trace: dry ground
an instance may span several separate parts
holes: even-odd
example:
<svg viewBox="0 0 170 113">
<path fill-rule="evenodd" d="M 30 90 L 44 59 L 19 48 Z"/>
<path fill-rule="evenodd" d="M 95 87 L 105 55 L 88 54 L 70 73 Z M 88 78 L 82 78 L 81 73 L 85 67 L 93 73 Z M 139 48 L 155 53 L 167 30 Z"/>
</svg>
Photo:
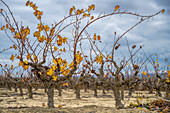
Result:
<svg viewBox="0 0 170 113">
<path fill-rule="evenodd" d="M 47 95 L 48 94 L 44 93 L 44 89 L 40 89 L 36 91 L 33 90 L 34 96 L 33 94 L 33 99 L 28 99 L 27 90 L 28 89 L 23 89 L 24 91 L 24 96 L 20 96 L 18 92 L 11 91 L 7 90 L 8 89 L 1 88 L 0 91 L 0 112 L 16 113 L 21 112 L 19 113 L 25 112 L 23 113 L 33 112 L 37 112 L 42 113 L 40 112 L 65 113 L 123 113 L 146 113 L 151 112 L 143 108 L 141 109 L 136 108 L 119 110 L 115 109 L 115 105 L 113 92 L 111 90 L 104 95 L 103 95 L 101 90 L 98 90 L 98 97 L 93 97 L 93 91 L 89 90 L 87 90 L 89 91 L 84 93 L 84 90 L 81 90 L 81 98 L 80 100 L 76 100 L 75 92 L 71 89 L 63 90 L 62 94 L 62 98 L 58 96 L 58 92 L 59 91 L 55 90 L 55 95 L 54 100 L 55 108 L 51 109 L 48 109 L 47 104 Z M 154 95 L 156 94 L 150 94 L 149 95 L 147 91 L 136 91 L 131 98 L 127 96 L 129 91 L 125 91 L 125 99 L 123 102 L 127 107 L 131 102 L 136 103 L 137 101 L 136 97 L 141 97 L 143 98 L 139 100 L 140 102 L 141 103 L 145 103 L 159 98 Z M 62 108 L 58 108 L 58 105 L 62 105 Z M 163 98 L 165 94 L 163 91 Z M 145 98 L 148 97 L 150 98 Z"/>
</svg>

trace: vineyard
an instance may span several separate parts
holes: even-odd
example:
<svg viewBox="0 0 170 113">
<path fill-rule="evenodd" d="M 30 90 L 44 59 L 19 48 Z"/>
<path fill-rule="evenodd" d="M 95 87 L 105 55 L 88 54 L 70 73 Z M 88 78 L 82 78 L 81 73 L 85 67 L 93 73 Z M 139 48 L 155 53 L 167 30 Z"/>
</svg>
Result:
<svg viewBox="0 0 170 113">
<path fill-rule="evenodd" d="M 7 36 L 2 39 L 9 39 L 11 45 L 7 48 L 0 50 L 0 55 L 10 50 L 10 62 L 3 62 L 0 66 L 0 112 L 46 112 L 73 113 L 77 112 L 92 113 L 101 113 L 128 112 L 126 113 L 161 112 L 166 113 L 170 112 L 170 65 L 168 57 L 165 57 L 163 62 L 159 60 L 160 55 L 155 53 L 148 53 L 143 49 L 144 45 L 135 44 L 125 36 L 130 32 L 132 32 L 136 27 L 144 22 L 151 20 L 165 13 L 165 9 L 162 9 L 155 13 L 148 15 L 143 15 L 127 11 L 122 11 L 119 5 L 113 6 L 114 10 L 109 13 L 101 13 L 97 16 L 92 14 L 96 7 L 94 4 L 88 6 L 87 8 L 79 9 L 73 6 L 68 10 L 69 14 L 65 16 L 60 20 L 49 25 L 43 21 L 45 16 L 43 11 L 39 10 L 37 4 L 29 0 L 26 2 L 25 7 L 30 8 L 33 12 L 36 24 L 34 27 L 28 25 L 24 25 L 22 21 L 16 19 L 13 12 L 4 0 L 0 0 L 0 2 L 4 7 L 0 6 L 0 15 L 3 19 L 3 24 L 0 29 Z M 117 16 L 130 16 L 136 19 L 137 22 L 120 34 L 113 30 L 113 35 L 107 40 L 98 31 L 92 32 L 90 29 L 96 22 L 107 18 L 111 19 Z M 123 48 L 127 48 L 124 52 Z"/>
</svg>

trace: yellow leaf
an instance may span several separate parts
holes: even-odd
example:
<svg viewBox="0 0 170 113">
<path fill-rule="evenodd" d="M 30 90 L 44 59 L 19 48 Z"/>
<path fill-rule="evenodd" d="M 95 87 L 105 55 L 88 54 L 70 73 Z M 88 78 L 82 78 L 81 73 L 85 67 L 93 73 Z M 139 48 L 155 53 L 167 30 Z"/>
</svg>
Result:
<svg viewBox="0 0 170 113">
<path fill-rule="evenodd" d="M 13 47 L 16 51 L 17 47 L 14 45 L 13 46 Z"/>
<path fill-rule="evenodd" d="M 7 30 L 9 27 L 9 25 L 7 23 L 6 26 Z"/>
<path fill-rule="evenodd" d="M 28 52 L 27 59 L 28 61 L 31 57 L 31 56 Z"/>
<path fill-rule="evenodd" d="M 58 49 L 58 48 L 54 46 L 54 51 L 57 51 Z"/>
<path fill-rule="evenodd" d="M 0 9 L 1 14 L 3 11 L 3 9 Z"/>
<path fill-rule="evenodd" d="M 33 4 L 32 6 L 33 10 L 36 6 L 36 4 Z"/>
<path fill-rule="evenodd" d="M 91 16 L 91 20 L 94 19 L 94 16 Z"/>
<path fill-rule="evenodd" d="M 54 59 L 53 58 L 53 62 L 56 66 L 57 65 L 57 61 Z"/>
<path fill-rule="evenodd" d="M 68 86 L 68 83 L 64 83 L 63 86 Z"/>
<path fill-rule="evenodd" d="M 28 61 L 26 60 L 23 62 L 26 64 L 28 64 Z"/>
<path fill-rule="evenodd" d="M 38 14 L 37 19 L 41 19 L 41 16 L 39 15 Z"/>
<path fill-rule="evenodd" d="M 43 13 L 44 12 L 40 11 L 38 13 L 39 16 L 43 15 Z"/>
<path fill-rule="evenodd" d="M 57 60 L 59 64 L 60 66 L 62 62 L 62 58 L 60 56 Z"/>
<path fill-rule="evenodd" d="M 48 69 L 47 71 L 47 75 L 51 76 L 54 72 L 52 69 Z"/>
<path fill-rule="evenodd" d="M 54 36 L 53 35 L 55 31 L 56 30 L 52 28 L 51 30 L 50 28 L 50 36 Z"/>
<path fill-rule="evenodd" d="M 73 8 L 70 8 L 70 16 L 72 14 L 73 10 Z"/>
<path fill-rule="evenodd" d="M 57 40 L 57 42 L 58 46 L 62 46 L 62 40 Z"/>
<path fill-rule="evenodd" d="M 37 57 L 34 53 L 33 58 L 34 56 L 34 61 L 37 62 Z"/>
<path fill-rule="evenodd" d="M 90 7 L 89 5 L 88 12 L 90 12 L 92 8 L 91 5 Z"/>
<path fill-rule="evenodd" d="M 26 71 L 29 67 L 29 65 L 23 65 L 23 67 Z"/>
<path fill-rule="evenodd" d="M 55 82 L 57 79 L 57 75 L 53 75 L 52 77 Z"/>
<path fill-rule="evenodd" d="M 19 66 L 23 65 L 22 61 L 19 61 Z"/>
<path fill-rule="evenodd" d="M 30 5 L 30 1 L 28 0 L 25 5 L 27 6 Z"/>
<path fill-rule="evenodd" d="M 52 65 L 51 67 L 54 72 L 57 68 L 55 65 Z"/>
<path fill-rule="evenodd" d="M 16 30 L 13 28 L 8 28 L 12 31 L 10 32 L 14 32 Z"/>
<path fill-rule="evenodd" d="M 161 12 L 164 13 L 165 11 L 165 9 L 162 9 Z"/>
<path fill-rule="evenodd" d="M 126 64 L 129 65 L 129 63 Z"/>
<path fill-rule="evenodd" d="M 84 11 L 84 9 L 81 9 L 80 12 L 83 13 Z"/>
<path fill-rule="evenodd" d="M 12 60 L 13 61 L 15 57 L 13 54 L 12 54 L 10 58 L 10 60 Z"/>
<path fill-rule="evenodd" d="M 32 7 L 34 5 L 33 2 L 30 2 L 30 7 Z"/>
<path fill-rule="evenodd" d="M 39 8 L 36 6 L 32 8 L 35 10 L 37 10 Z"/>
<path fill-rule="evenodd" d="M 170 69 L 168 72 L 168 75 L 170 75 Z"/>
<path fill-rule="evenodd" d="M 5 26 L 1 27 L 1 30 L 4 30 L 5 28 Z"/>
<path fill-rule="evenodd" d="M 95 5 L 93 3 L 91 6 L 91 9 L 95 10 L 93 9 L 95 9 Z"/>
<path fill-rule="evenodd" d="M 67 49 L 63 48 L 63 52 L 66 52 L 66 50 Z"/>
<path fill-rule="evenodd" d="M 13 65 L 11 65 L 11 70 L 13 70 Z"/>
<path fill-rule="evenodd" d="M 96 40 L 96 33 L 94 33 L 94 40 Z"/>
<path fill-rule="evenodd" d="M 115 8 L 115 12 L 116 11 L 119 9 L 119 5 L 118 4 Z"/>
<path fill-rule="evenodd" d="M 24 33 L 27 35 L 30 34 L 30 30 L 28 26 L 26 26 L 28 27 L 24 29 Z"/>
<path fill-rule="evenodd" d="M 86 17 L 88 15 L 85 13 L 84 12 L 83 17 Z"/>
<path fill-rule="evenodd" d="M 36 31 L 33 33 L 34 37 L 40 37 L 40 32 L 38 31 Z"/>
<path fill-rule="evenodd" d="M 39 42 L 43 42 L 46 38 L 43 36 L 41 37 L 37 37 L 37 38 Z"/>
<path fill-rule="evenodd" d="M 145 75 L 146 75 L 146 72 L 143 71 L 142 74 Z"/>
<path fill-rule="evenodd" d="M 61 103 L 59 106 L 58 104 L 58 108 L 62 108 L 62 107 Z"/>
<path fill-rule="evenodd" d="M 43 34 L 42 36 L 42 40 L 46 40 L 46 38 Z"/>
<path fill-rule="evenodd" d="M 47 43 L 51 43 L 52 41 L 52 39 L 48 38 L 46 38 Z"/>
<path fill-rule="evenodd" d="M 67 65 L 68 64 L 66 60 L 63 60 L 63 66 L 66 67 Z"/>
<path fill-rule="evenodd" d="M 62 52 L 64 50 L 61 49 L 58 51 Z"/>
<path fill-rule="evenodd" d="M 45 107 L 45 103 L 42 103 L 42 107 Z"/>
<path fill-rule="evenodd" d="M 8 76 L 6 71 L 5 74 L 6 78 Z"/>
<path fill-rule="evenodd" d="M 14 37 L 15 38 L 20 39 L 20 34 L 18 33 L 16 33 Z"/>
<path fill-rule="evenodd" d="M 63 40 L 62 39 L 61 35 L 57 35 L 57 38 L 59 38 L 59 40 Z"/>
<path fill-rule="evenodd" d="M 21 57 L 19 56 L 15 57 L 18 59 L 21 59 Z"/>
<path fill-rule="evenodd" d="M 49 31 L 49 26 L 47 25 L 45 25 L 44 28 L 46 32 Z"/>
<path fill-rule="evenodd" d="M 98 35 L 97 38 L 99 41 L 101 39 L 100 35 Z"/>
<path fill-rule="evenodd" d="M 95 61 L 98 61 L 98 56 L 96 56 L 95 59 Z"/>
<path fill-rule="evenodd" d="M 75 10 L 75 6 L 73 6 L 73 10 Z"/>
<path fill-rule="evenodd" d="M 69 64 L 69 68 L 73 69 L 74 62 L 71 62 L 71 64 Z"/>
<path fill-rule="evenodd" d="M 36 16 L 38 15 L 37 9 L 33 14 Z"/>
<path fill-rule="evenodd" d="M 63 39 L 62 37 L 62 42 L 65 44 L 66 43 L 68 38 L 64 37 Z"/>
<path fill-rule="evenodd" d="M 99 62 L 100 65 L 103 61 L 103 55 L 101 53 L 100 55 L 97 62 Z"/>
<path fill-rule="evenodd" d="M 79 16 L 81 13 L 81 12 L 78 8 L 77 13 Z"/>
<path fill-rule="evenodd" d="M 65 71 L 68 73 L 71 71 L 68 69 Z"/>
<path fill-rule="evenodd" d="M 90 14 L 87 14 L 87 17 L 90 17 Z"/>
<path fill-rule="evenodd" d="M 56 37 L 60 39 L 58 40 L 57 41 L 58 46 L 62 46 L 62 41 L 63 41 L 61 36 L 59 35 Z"/>
<path fill-rule="evenodd" d="M 61 72 L 64 72 L 65 71 L 65 67 L 63 66 L 61 66 L 60 69 Z"/>
</svg>

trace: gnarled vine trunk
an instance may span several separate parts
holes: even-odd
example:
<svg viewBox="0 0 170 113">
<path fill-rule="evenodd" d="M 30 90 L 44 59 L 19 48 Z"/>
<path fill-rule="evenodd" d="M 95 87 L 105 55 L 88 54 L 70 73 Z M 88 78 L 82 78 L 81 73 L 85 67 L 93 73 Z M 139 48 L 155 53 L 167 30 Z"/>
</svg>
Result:
<svg viewBox="0 0 170 113">
<path fill-rule="evenodd" d="M 157 96 L 162 97 L 162 95 L 159 87 L 158 89 L 157 87 L 156 91 L 156 95 L 159 95 Z"/>
<path fill-rule="evenodd" d="M 59 93 L 58 96 L 62 96 L 62 86 L 60 85 L 59 84 L 58 88 L 57 88 Z"/>
<path fill-rule="evenodd" d="M 19 86 L 20 96 L 24 96 L 23 95 L 22 83 L 20 83 Z"/>
<path fill-rule="evenodd" d="M 97 84 L 95 84 L 94 89 L 94 97 L 97 97 Z"/>
<path fill-rule="evenodd" d="M 14 85 L 15 92 L 17 92 L 17 84 L 15 82 Z"/>
<path fill-rule="evenodd" d="M 7 82 L 7 86 L 10 91 L 12 91 L 11 84 L 8 80 Z"/>
<path fill-rule="evenodd" d="M 106 94 L 104 86 L 102 86 L 102 91 L 103 95 Z"/>
<path fill-rule="evenodd" d="M 124 100 L 124 86 L 122 86 L 121 89 L 121 100 Z"/>
<path fill-rule="evenodd" d="M 170 100 L 170 83 L 167 83 L 166 94 L 166 99 Z"/>
<path fill-rule="evenodd" d="M 153 94 L 153 87 L 149 87 L 149 94 Z"/>
<path fill-rule="evenodd" d="M 125 107 L 124 106 L 121 101 L 120 87 L 120 81 L 118 73 L 116 77 L 115 78 L 115 82 L 114 80 L 115 83 L 113 87 L 112 85 L 112 91 L 113 89 L 115 99 L 116 107 L 116 108 L 120 109 Z"/>
<path fill-rule="evenodd" d="M 80 87 L 78 85 L 76 88 L 76 99 L 80 99 Z"/>
<path fill-rule="evenodd" d="M 112 88 L 112 89 L 114 93 L 115 100 L 116 104 L 116 108 L 124 108 L 124 106 L 121 101 L 121 99 L 119 87 L 116 87 Z"/>
<path fill-rule="evenodd" d="M 84 86 L 84 92 L 87 92 L 87 83 L 85 83 Z"/>
<path fill-rule="evenodd" d="M 44 92 L 47 93 L 47 86 L 45 82 L 44 85 Z"/>
<path fill-rule="evenodd" d="M 133 88 L 129 87 L 129 91 L 128 96 L 132 96 Z"/>
<path fill-rule="evenodd" d="M 53 84 L 50 84 L 48 88 L 47 94 L 48 96 L 48 107 L 50 108 L 54 108 L 54 89 Z"/>
<path fill-rule="evenodd" d="M 29 94 L 28 98 L 32 99 L 33 97 L 32 86 L 30 85 L 27 86 L 28 90 L 28 96 Z"/>
</svg>

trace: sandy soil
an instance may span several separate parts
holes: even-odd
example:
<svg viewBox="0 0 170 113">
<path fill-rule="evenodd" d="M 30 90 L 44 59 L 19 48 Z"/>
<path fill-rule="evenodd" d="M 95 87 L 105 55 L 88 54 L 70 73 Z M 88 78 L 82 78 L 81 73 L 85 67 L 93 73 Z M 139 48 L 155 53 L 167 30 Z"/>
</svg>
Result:
<svg viewBox="0 0 170 113">
<path fill-rule="evenodd" d="M 18 92 L 11 91 L 4 89 L 0 88 L 0 112 L 16 113 L 21 112 L 39 112 L 68 113 L 123 113 L 121 112 L 128 113 L 145 113 L 151 112 L 144 108 L 140 109 L 139 108 L 127 109 L 119 110 L 115 109 L 115 105 L 113 92 L 111 90 L 104 95 L 103 95 L 101 90 L 98 90 L 98 97 L 93 97 L 93 91 L 89 90 L 87 90 L 89 91 L 84 93 L 84 90 L 81 90 L 81 99 L 76 101 L 76 97 L 74 91 L 70 89 L 65 90 L 64 89 L 62 93 L 62 97 L 58 97 L 58 92 L 59 91 L 55 90 L 55 95 L 54 100 L 55 108 L 51 109 L 48 109 L 47 102 L 47 95 L 42 88 L 36 91 L 33 90 L 34 96 L 33 94 L 33 99 L 28 99 L 27 89 L 23 89 L 24 91 L 24 96 L 20 96 Z M 133 103 L 137 103 L 137 97 L 143 97 L 139 100 L 141 104 L 142 103 L 150 102 L 154 100 L 159 98 L 154 95 L 156 94 L 150 94 L 149 95 L 147 91 L 136 91 L 131 98 L 127 96 L 129 91 L 125 91 L 125 99 L 123 102 L 127 107 L 131 102 Z M 58 108 L 59 105 L 62 105 L 62 108 Z M 165 94 L 163 91 L 163 98 Z"/>
</svg>

